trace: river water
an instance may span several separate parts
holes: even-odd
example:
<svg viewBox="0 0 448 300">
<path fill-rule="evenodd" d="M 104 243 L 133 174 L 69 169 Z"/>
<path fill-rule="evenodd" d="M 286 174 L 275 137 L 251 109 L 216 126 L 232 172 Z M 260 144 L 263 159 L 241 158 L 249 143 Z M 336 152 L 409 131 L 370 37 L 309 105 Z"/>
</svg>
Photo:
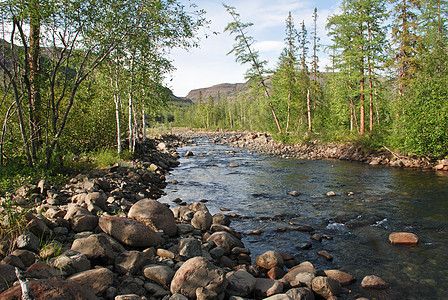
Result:
<svg viewBox="0 0 448 300">
<path fill-rule="evenodd" d="M 244 235 L 243 242 L 252 252 L 252 259 L 268 250 L 288 251 L 300 261 L 311 261 L 318 270 L 338 269 L 354 275 L 358 282 L 348 287 L 352 292 L 343 296 L 348 300 L 359 294 L 378 299 L 447 299 L 448 281 L 448 173 L 365 165 L 354 162 L 283 159 L 212 143 L 206 138 L 199 138 L 191 145 L 178 149 L 181 164 L 167 176 L 167 181 L 177 180 L 178 184 L 168 184 L 165 196 L 159 200 L 174 206 L 173 200 L 178 197 L 190 204 L 207 198 L 207 206 L 212 214 L 220 212 L 220 208 L 228 208 L 233 213 L 249 218 L 232 219 L 231 227 L 242 232 L 259 229 L 264 232 L 260 235 Z M 419 236 L 420 242 L 416 247 L 396 246 L 388 243 L 388 234 L 396 231 L 413 232 Z M 365 275 L 377 275 L 390 284 L 392 288 L 386 291 L 376 292 L 359 289 L 359 283 Z M 280 227 L 292 227 L 289 223 L 312 226 L 316 233 L 330 235 L 333 240 L 312 241 L 309 233 L 295 231 L 275 232 Z M 323 249 L 334 257 L 333 261 L 328 261 L 315 253 Z M 295 247 L 305 242 L 312 242 L 312 250 L 299 250 Z M 183 155 L 188 151 L 193 151 L 194 156 L 188 158 Z M 296 197 L 288 195 L 292 191 L 297 191 L 301 194 Z M 326 196 L 332 190 L 337 196 Z M 228 167 L 232 163 L 237 163 L 238 167 Z"/>
</svg>

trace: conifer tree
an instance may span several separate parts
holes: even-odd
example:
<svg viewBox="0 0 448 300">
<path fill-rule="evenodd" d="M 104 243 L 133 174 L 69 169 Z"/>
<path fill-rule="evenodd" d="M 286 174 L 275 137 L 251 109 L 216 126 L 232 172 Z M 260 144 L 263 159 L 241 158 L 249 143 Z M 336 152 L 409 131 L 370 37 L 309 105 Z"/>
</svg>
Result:
<svg viewBox="0 0 448 300">
<path fill-rule="evenodd" d="M 244 64 L 248 63 L 252 67 L 246 72 L 246 77 L 253 80 L 261 85 L 268 100 L 268 103 L 278 129 L 280 134 L 282 131 L 280 125 L 270 98 L 270 94 L 266 85 L 264 75 L 268 72 L 265 68 L 267 61 L 260 60 L 258 51 L 254 51 L 252 46 L 255 41 L 254 41 L 253 37 L 249 36 L 246 29 L 254 25 L 251 23 L 244 23 L 240 21 L 240 16 L 236 11 L 235 7 L 230 6 L 223 3 L 223 5 L 232 17 L 234 21 L 229 23 L 224 30 L 236 35 L 235 36 L 236 43 L 233 48 L 228 54 L 234 53 L 236 57 L 236 61 Z"/>
<path fill-rule="evenodd" d="M 272 78 L 274 93 L 274 98 L 280 103 L 281 107 L 285 107 L 281 103 L 286 104 L 286 119 L 285 132 L 288 132 L 291 121 L 291 111 L 295 111 L 298 104 L 298 98 L 297 85 L 298 75 L 297 70 L 298 64 L 297 57 L 298 48 L 296 44 L 297 30 L 295 29 L 294 22 L 291 12 L 290 11 L 288 17 L 286 20 L 286 26 L 285 30 L 286 34 L 285 41 L 285 46 L 279 58 L 278 66 Z"/>
<path fill-rule="evenodd" d="M 392 40 L 394 48 L 393 58 L 393 65 L 396 70 L 398 91 L 399 99 L 403 98 L 405 88 L 409 81 L 411 80 L 417 69 L 417 56 L 416 58 L 420 38 L 417 34 L 418 22 L 417 24 L 418 13 L 417 8 L 420 4 L 421 0 L 390 0 L 393 6 L 392 12 L 394 19 L 392 23 Z"/>
</svg>

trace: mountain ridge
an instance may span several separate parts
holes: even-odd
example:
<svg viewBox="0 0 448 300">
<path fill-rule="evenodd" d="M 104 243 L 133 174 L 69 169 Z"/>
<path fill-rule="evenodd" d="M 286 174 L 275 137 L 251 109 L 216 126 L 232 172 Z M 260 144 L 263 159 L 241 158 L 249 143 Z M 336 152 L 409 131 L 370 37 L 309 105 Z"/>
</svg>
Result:
<svg viewBox="0 0 448 300">
<path fill-rule="evenodd" d="M 214 85 L 209 87 L 194 89 L 189 92 L 186 97 L 179 97 L 179 98 L 192 101 L 193 103 L 197 103 L 201 101 L 209 101 L 212 97 L 214 101 L 215 100 L 220 100 L 224 94 L 228 97 L 244 91 L 247 89 L 247 82 L 243 83 L 223 83 Z"/>
</svg>

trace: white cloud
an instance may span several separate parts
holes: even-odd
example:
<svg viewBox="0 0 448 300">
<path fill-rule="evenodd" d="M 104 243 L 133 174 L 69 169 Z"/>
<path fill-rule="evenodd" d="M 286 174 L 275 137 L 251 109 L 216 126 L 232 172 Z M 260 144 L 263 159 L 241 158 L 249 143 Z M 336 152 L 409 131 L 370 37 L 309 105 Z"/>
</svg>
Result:
<svg viewBox="0 0 448 300">
<path fill-rule="evenodd" d="M 284 42 L 276 41 L 261 41 L 263 42 L 258 42 L 253 45 L 254 49 L 260 52 L 270 52 L 274 51 L 278 53 L 280 53 L 284 47 Z"/>
</svg>

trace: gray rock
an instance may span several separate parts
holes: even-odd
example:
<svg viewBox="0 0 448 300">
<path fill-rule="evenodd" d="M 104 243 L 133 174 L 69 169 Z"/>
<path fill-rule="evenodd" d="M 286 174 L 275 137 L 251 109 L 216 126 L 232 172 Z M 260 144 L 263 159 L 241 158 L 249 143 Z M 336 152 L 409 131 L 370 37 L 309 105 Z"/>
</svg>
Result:
<svg viewBox="0 0 448 300">
<path fill-rule="evenodd" d="M 222 225 L 227 226 L 229 226 L 231 222 L 229 217 L 221 213 L 216 213 L 218 214 L 213 215 L 213 219 L 212 224 Z"/>
<path fill-rule="evenodd" d="M 201 244 L 199 240 L 192 238 L 184 238 L 186 239 L 181 239 L 179 243 L 179 255 L 188 259 L 191 258 L 198 256 L 201 256 L 202 254 Z"/>
<path fill-rule="evenodd" d="M 25 269 L 25 265 L 24 264 L 20 258 L 14 255 L 11 254 L 7 256 L 0 262 L 3 264 L 7 264 L 18 268 L 23 270 Z"/>
<path fill-rule="evenodd" d="M 128 294 L 126 295 L 119 295 L 115 296 L 114 300 L 140 300 L 142 299 L 141 296 L 140 296 L 136 294 Z"/>
<path fill-rule="evenodd" d="M 51 260 L 50 261 L 51 265 L 61 270 L 66 277 L 70 275 L 88 270 L 91 268 L 91 264 L 86 255 L 83 254 L 76 251 L 68 250 L 61 255 Z"/>
<path fill-rule="evenodd" d="M 230 253 L 231 251 L 234 247 L 238 247 L 243 248 L 244 246 L 242 242 L 239 239 L 227 232 L 223 231 L 224 232 L 216 232 L 211 235 L 207 240 L 209 242 L 213 241 L 217 246 L 222 248 L 227 252 L 225 253 Z"/>
<path fill-rule="evenodd" d="M 210 229 L 210 227 L 212 223 L 213 218 L 211 214 L 207 211 L 202 210 L 200 211 L 195 212 L 191 221 L 191 226 L 192 224 L 195 228 L 200 230 L 204 232 Z"/>
<path fill-rule="evenodd" d="M 215 266 L 203 257 L 196 257 L 188 260 L 177 270 L 171 283 L 170 289 L 172 294 L 179 293 L 190 298 L 196 298 L 196 291 L 201 288 L 200 293 L 204 294 L 205 293 L 215 294 L 217 299 L 222 299 L 227 286 L 227 282 L 223 270 Z"/>
<path fill-rule="evenodd" d="M 71 224 L 72 228 L 75 232 L 92 231 L 97 227 L 98 223 L 98 217 L 94 215 L 90 214 L 76 214 L 71 220 Z"/>
<path fill-rule="evenodd" d="M 166 206 L 159 202 L 155 200 L 147 199 L 142 199 L 133 205 L 129 211 L 128 216 L 130 218 L 132 218 L 156 230 L 161 230 L 170 237 L 174 236 L 177 232 L 177 228 L 174 216 L 171 210 Z"/>
<path fill-rule="evenodd" d="M 176 224 L 178 229 L 178 234 L 181 235 L 185 235 L 190 233 L 194 231 L 195 229 L 195 227 L 190 224 L 186 224 L 178 223 L 180 224 Z"/>
<path fill-rule="evenodd" d="M 182 206 L 178 206 L 174 208 L 173 209 L 173 214 L 176 219 L 181 220 L 183 219 L 184 215 L 190 212 L 193 212 L 194 215 L 194 212 L 192 210 L 187 207 Z"/>
<path fill-rule="evenodd" d="M 28 267 L 35 263 L 36 259 L 36 254 L 30 251 L 26 250 L 15 249 L 11 254 L 16 256 L 20 258 L 23 263 L 25 267 Z"/>
<path fill-rule="evenodd" d="M 60 278 L 62 277 L 62 273 L 60 269 L 55 268 L 48 264 L 43 262 L 37 262 L 32 265 L 26 270 L 25 274 L 27 278 L 44 279 L 51 279 Z"/>
<path fill-rule="evenodd" d="M 318 276 L 312 280 L 312 290 L 316 293 L 324 297 L 324 298 L 328 298 L 332 296 L 338 296 L 341 292 L 341 286 L 337 280 L 328 277 Z"/>
<path fill-rule="evenodd" d="M 85 198 L 86 205 L 87 204 L 91 204 L 100 208 L 103 210 L 106 210 L 106 204 L 107 196 L 103 193 L 105 192 L 91 192 L 90 194 L 89 192 Z"/>
<path fill-rule="evenodd" d="M 225 255 L 225 250 L 223 248 L 219 247 L 215 247 L 209 251 L 209 253 L 213 259 L 219 259 L 223 256 Z"/>
<path fill-rule="evenodd" d="M 260 267 L 269 270 L 275 267 L 283 267 L 284 263 L 282 256 L 278 253 L 274 251 L 268 251 L 263 254 L 259 256 L 255 259 L 255 264 Z"/>
<path fill-rule="evenodd" d="M 169 299 L 170 300 L 188 300 L 188 298 L 178 293 L 176 293 L 172 295 Z"/>
<path fill-rule="evenodd" d="M 157 284 L 147 282 L 147 283 L 144 284 L 144 288 L 154 297 L 157 298 L 161 298 L 170 295 L 170 292 Z"/>
<path fill-rule="evenodd" d="M 51 230 L 44 221 L 33 216 L 33 218 L 28 222 L 27 226 L 28 230 L 38 237 L 43 237 L 47 238 L 47 237 L 51 236 L 52 232 Z M 44 218 L 46 217 L 41 216 Z"/>
<path fill-rule="evenodd" d="M 0 264 L 0 293 L 10 287 L 17 279 L 15 272 L 15 268 L 13 266 L 6 264 Z"/>
<path fill-rule="evenodd" d="M 385 289 L 389 288 L 389 284 L 387 283 L 379 277 L 375 275 L 370 275 L 364 277 L 361 283 L 361 287 L 364 288 L 381 289 Z"/>
<path fill-rule="evenodd" d="M 18 249 L 28 250 L 33 252 L 38 253 L 39 249 L 39 244 L 40 242 L 38 237 L 32 233 L 26 230 L 23 234 L 18 237 L 17 238 L 15 242 Z"/>
<path fill-rule="evenodd" d="M 121 253 L 116 257 L 114 267 L 115 272 L 121 275 L 128 273 L 133 275 L 137 273 L 143 266 L 146 262 L 148 257 L 145 253 L 138 251 L 126 251 Z"/>
<path fill-rule="evenodd" d="M 265 300 L 292 300 L 294 299 L 289 296 L 290 295 L 284 294 L 278 294 L 262 299 Z"/>
<path fill-rule="evenodd" d="M 175 273 L 171 268 L 167 266 L 157 265 L 148 265 L 143 268 L 143 273 L 145 277 L 155 282 L 168 287 L 172 280 Z"/>
<path fill-rule="evenodd" d="M 94 291 L 95 295 L 100 295 L 106 291 L 109 286 L 113 285 L 114 281 L 114 273 L 106 268 L 100 268 L 98 269 L 94 269 L 75 274 L 69 277 L 66 281 L 71 283 L 75 283 L 89 288 Z"/>
<path fill-rule="evenodd" d="M 114 252 L 111 244 L 109 240 L 105 237 L 99 234 L 94 234 L 84 238 L 80 238 L 75 240 L 72 245 L 71 250 L 79 252 L 86 255 L 89 260 L 93 260 L 95 262 L 110 264 L 114 262 Z"/>
<path fill-rule="evenodd" d="M 224 225 L 214 224 L 210 227 L 210 231 L 214 232 L 225 231 L 231 234 L 239 239 L 241 239 L 241 233 L 234 230 L 229 227 Z"/>
<path fill-rule="evenodd" d="M 205 211 L 209 212 L 209 211 L 207 207 L 204 203 L 200 202 L 196 202 L 191 204 L 187 207 L 191 210 L 195 212 L 200 211 Z"/>
<path fill-rule="evenodd" d="M 292 287 L 295 287 L 306 286 L 309 288 L 311 288 L 311 284 L 315 276 L 313 273 L 306 272 L 303 272 L 299 273 L 289 282 Z"/>
<path fill-rule="evenodd" d="M 226 290 L 226 293 L 231 296 L 240 296 L 244 297 L 249 295 L 255 289 L 256 280 L 251 274 L 243 270 L 237 270 L 237 271 L 229 273 L 226 275 L 228 283 L 228 286 Z"/>
<path fill-rule="evenodd" d="M 122 295 L 129 294 L 136 294 L 142 296 L 146 294 L 147 292 L 145 288 L 144 287 L 144 281 L 138 278 L 130 276 L 124 275 L 126 276 L 119 277 L 120 283 L 119 281 L 118 294 Z"/>
<path fill-rule="evenodd" d="M 286 294 L 292 298 L 294 300 L 314 300 L 315 298 L 314 293 L 308 288 L 301 287 L 299 288 L 294 288 L 287 291 Z"/>
<path fill-rule="evenodd" d="M 270 297 L 271 296 L 277 294 L 282 293 L 284 285 L 280 281 L 266 278 L 256 278 L 256 282 L 254 290 L 255 297 L 262 298 Z"/>
<path fill-rule="evenodd" d="M 102 230 L 120 242 L 126 245 L 136 247 L 152 247 L 160 245 L 163 241 L 159 234 L 149 227 L 133 219 L 113 216 L 102 216 L 99 220 L 99 225 Z"/>
</svg>

